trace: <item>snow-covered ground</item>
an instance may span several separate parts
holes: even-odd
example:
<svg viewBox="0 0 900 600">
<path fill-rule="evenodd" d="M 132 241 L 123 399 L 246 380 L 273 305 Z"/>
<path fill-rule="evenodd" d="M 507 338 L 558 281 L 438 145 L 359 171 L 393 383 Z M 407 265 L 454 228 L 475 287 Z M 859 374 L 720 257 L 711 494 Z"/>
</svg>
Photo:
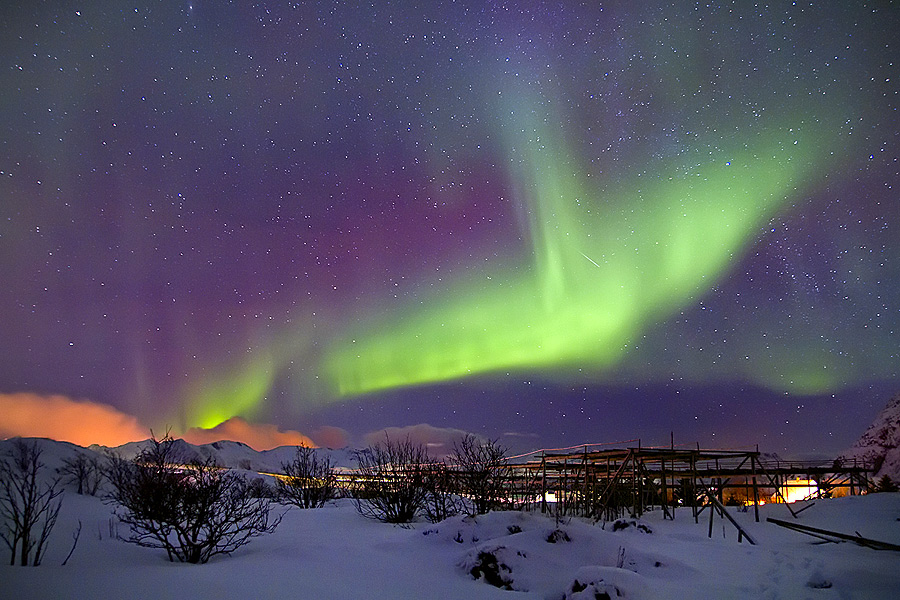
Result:
<svg viewBox="0 0 900 600">
<path fill-rule="evenodd" d="M 338 500 L 318 510 L 290 510 L 274 534 L 256 539 L 230 556 L 220 556 L 203 566 L 167 562 L 164 551 L 138 547 L 115 539 L 116 526 L 109 507 L 98 498 L 68 492 L 43 565 L 37 568 L 0 566 L 0 598 L 21 599 L 79 598 L 144 599 L 179 598 L 441 599 L 537 598 L 554 600 L 582 598 L 671 599 L 761 599 L 896 598 L 900 587 L 900 553 L 866 548 L 850 543 L 816 543 L 817 539 L 766 523 L 765 516 L 793 520 L 785 505 L 762 506 L 760 523 L 754 522 L 752 508 L 746 512 L 728 508 L 758 544 L 738 543 L 736 529 L 716 516 L 713 539 L 708 538 L 708 512 L 695 524 L 689 509 L 677 509 L 675 521 L 663 520 L 660 510 L 646 514 L 640 525 L 613 531 L 612 523 L 596 524 L 580 519 L 557 520 L 536 513 L 500 512 L 472 518 L 455 517 L 437 524 L 422 522 L 402 527 L 363 519 L 348 500 Z M 801 524 L 900 544 L 900 493 L 817 501 L 796 520 Z M 489 569 L 488 553 L 497 559 L 499 576 L 513 591 L 500 589 L 470 574 L 479 564 Z M 70 549 L 78 520 L 82 523 L 81 537 L 66 567 L 60 565 Z M 59 447 L 48 447 L 48 459 Z"/>
</svg>

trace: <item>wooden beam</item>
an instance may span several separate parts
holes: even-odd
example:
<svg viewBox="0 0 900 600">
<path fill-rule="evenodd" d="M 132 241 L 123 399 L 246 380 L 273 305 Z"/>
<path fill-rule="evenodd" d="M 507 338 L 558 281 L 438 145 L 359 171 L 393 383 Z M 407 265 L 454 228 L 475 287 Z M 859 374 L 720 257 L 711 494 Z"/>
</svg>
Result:
<svg viewBox="0 0 900 600">
<path fill-rule="evenodd" d="M 850 541 L 863 546 L 878 550 L 900 551 L 900 545 L 893 544 L 889 543 L 862 537 L 857 532 L 856 536 L 803 525 L 795 522 L 789 522 L 767 517 L 768 522 L 802 533 L 823 539 L 830 538 L 836 538 L 828 541 Z"/>
</svg>

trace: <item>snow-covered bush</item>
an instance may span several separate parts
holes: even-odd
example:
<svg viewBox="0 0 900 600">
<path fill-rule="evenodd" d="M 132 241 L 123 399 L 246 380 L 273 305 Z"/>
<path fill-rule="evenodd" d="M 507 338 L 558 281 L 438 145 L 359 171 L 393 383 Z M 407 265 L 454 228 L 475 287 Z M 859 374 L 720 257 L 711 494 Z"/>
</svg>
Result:
<svg viewBox="0 0 900 600">
<path fill-rule="evenodd" d="M 547 535 L 546 541 L 549 543 L 570 542 L 571 540 L 567 532 L 561 529 L 556 529 Z"/>
<path fill-rule="evenodd" d="M 618 519 L 612 523 L 612 531 L 616 532 L 617 531 L 626 530 L 632 528 L 637 531 L 648 534 L 652 534 L 653 533 L 652 529 L 646 524 L 634 519 Z"/>
<path fill-rule="evenodd" d="M 506 549 L 500 546 L 496 551 L 483 551 L 479 552 L 474 563 L 469 570 L 470 575 L 477 580 L 482 579 L 487 583 L 495 587 L 507 590 L 513 590 L 513 580 L 511 576 L 512 570 L 508 565 L 498 559 L 497 552 Z"/>
<path fill-rule="evenodd" d="M 79 450 L 74 456 L 64 459 L 60 472 L 65 482 L 75 485 L 77 494 L 96 496 L 103 481 L 103 467 L 100 457 L 95 454 L 89 454 Z"/>
<path fill-rule="evenodd" d="M 108 499 L 116 505 L 116 517 L 130 529 L 124 541 L 146 547 L 166 549 L 168 560 L 201 564 L 218 554 L 229 554 L 255 537 L 275 531 L 282 517 L 270 517 L 271 502 L 269 498 L 254 496 L 246 479 L 227 470 L 218 468 L 211 460 L 180 465 L 174 452 L 174 440 L 167 436 L 160 440 L 151 439 L 151 444 L 133 460 L 112 457 L 107 473 L 112 490 Z"/>
<path fill-rule="evenodd" d="M 352 492 L 355 505 L 359 513 L 366 517 L 389 523 L 406 523 L 415 520 L 424 509 L 429 496 L 428 485 L 430 473 L 435 469 L 435 462 L 429 456 L 424 446 L 413 443 L 408 438 L 404 441 L 395 441 L 386 436 L 384 441 L 356 453 L 357 475 Z"/>
<path fill-rule="evenodd" d="M 277 499 L 277 490 L 262 477 L 250 477 L 247 483 L 247 491 L 252 497 L 259 498 Z"/>
<path fill-rule="evenodd" d="M 285 476 L 276 480 L 278 499 L 283 502 L 288 503 L 304 509 L 322 507 L 328 501 L 335 497 L 337 482 L 334 467 L 328 457 L 317 457 L 315 449 L 302 445 L 297 448 L 295 456 L 290 462 L 282 463 L 282 470 Z"/>
<path fill-rule="evenodd" d="M 457 483 L 453 473 L 444 462 L 439 461 L 432 464 L 425 481 L 427 491 L 424 512 L 425 517 L 429 522 L 436 523 L 458 514 L 461 510 L 462 502 L 458 494 Z"/>
<path fill-rule="evenodd" d="M 564 600 L 611 600 L 621 597 L 621 594 L 617 587 L 601 579 L 594 581 L 588 581 L 583 583 L 576 579 L 564 596 Z"/>
<path fill-rule="evenodd" d="M 450 459 L 455 468 L 460 492 L 466 500 L 466 511 L 471 515 L 484 514 L 491 510 L 499 509 L 506 503 L 508 495 L 506 488 L 511 478 L 511 470 L 508 465 L 507 456 L 508 451 L 496 441 L 479 441 L 474 435 L 468 434 L 455 444 Z"/>
</svg>

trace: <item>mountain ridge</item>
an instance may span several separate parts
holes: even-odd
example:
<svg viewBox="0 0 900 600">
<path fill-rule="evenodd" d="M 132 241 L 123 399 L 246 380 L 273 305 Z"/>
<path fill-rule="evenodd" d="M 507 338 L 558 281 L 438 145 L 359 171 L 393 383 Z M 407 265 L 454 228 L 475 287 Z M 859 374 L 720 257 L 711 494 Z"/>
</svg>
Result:
<svg viewBox="0 0 900 600">
<path fill-rule="evenodd" d="M 872 464 L 875 470 L 875 477 L 879 478 L 886 475 L 895 481 L 900 481 L 900 391 L 893 396 L 875 419 L 853 445 L 840 456 L 840 460 L 847 462 L 856 461 Z"/>
</svg>

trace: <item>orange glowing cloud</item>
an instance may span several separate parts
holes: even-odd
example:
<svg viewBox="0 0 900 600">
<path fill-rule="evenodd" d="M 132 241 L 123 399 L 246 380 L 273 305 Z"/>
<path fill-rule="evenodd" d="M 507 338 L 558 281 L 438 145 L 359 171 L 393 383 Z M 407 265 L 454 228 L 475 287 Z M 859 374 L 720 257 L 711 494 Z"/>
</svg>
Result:
<svg viewBox="0 0 900 600">
<path fill-rule="evenodd" d="M 332 426 L 323 426 L 312 432 L 310 436 L 319 447 L 332 448 L 343 448 L 349 445 L 349 435 L 347 431 L 341 428 Z"/>
<path fill-rule="evenodd" d="M 0 394 L 0 439 L 10 437 L 40 437 L 69 442 L 82 446 L 96 444 L 113 447 L 129 442 L 148 439 L 150 430 L 141 425 L 135 417 L 121 412 L 110 406 L 85 400 L 76 400 L 60 395 L 45 396 L 29 393 Z"/>
<path fill-rule="evenodd" d="M 206 444 L 224 440 L 241 442 L 259 451 L 271 449 L 280 446 L 292 446 L 305 445 L 309 447 L 317 447 L 309 437 L 292 430 L 282 431 L 272 424 L 252 424 L 239 417 L 233 417 L 211 429 L 197 428 L 192 428 L 186 431 L 181 437 L 187 442 L 197 445 Z"/>
</svg>

